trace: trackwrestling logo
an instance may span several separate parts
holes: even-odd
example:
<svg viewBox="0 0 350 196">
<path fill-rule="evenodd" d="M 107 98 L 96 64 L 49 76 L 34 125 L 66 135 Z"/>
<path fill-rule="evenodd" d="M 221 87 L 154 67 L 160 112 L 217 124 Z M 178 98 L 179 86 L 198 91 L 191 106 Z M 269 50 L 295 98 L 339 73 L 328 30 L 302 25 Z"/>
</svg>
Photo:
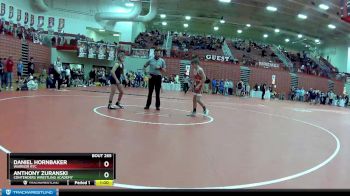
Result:
<svg viewBox="0 0 350 196">
<path fill-rule="evenodd" d="M 5 189 L 7 190 L 3 190 L 2 195 L 13 196 L 19 196 L 17 195 L 24 196 L 43 195 L 50 196 L 56 196 L 57 194 L 57 190 L 53 189 Z"/>
</svg>

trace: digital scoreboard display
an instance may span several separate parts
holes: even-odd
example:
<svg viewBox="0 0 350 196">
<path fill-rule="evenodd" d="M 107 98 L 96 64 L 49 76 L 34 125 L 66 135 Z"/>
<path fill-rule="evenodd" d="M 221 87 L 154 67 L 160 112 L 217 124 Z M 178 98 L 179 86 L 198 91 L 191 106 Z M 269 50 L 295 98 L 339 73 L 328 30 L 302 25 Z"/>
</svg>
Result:
<svg viewBox="0 0 350 196">
<path fill-rule="evenodd" d="M 79 154 L 75 153 L 63 154 L 18 154 L 14 153 L 12 154 L 8 154 L 7 158 L 8 164 L 8 172 L 7 177 L 11 185 L 23 185 L 34 186 L 36 185 L 41 186 L 45 185 L 52 186 L 113 186 L 114 181 L 116 178 L 115 164 L 116 156 L 114 153 L 99 153 Z"/>
</svg>

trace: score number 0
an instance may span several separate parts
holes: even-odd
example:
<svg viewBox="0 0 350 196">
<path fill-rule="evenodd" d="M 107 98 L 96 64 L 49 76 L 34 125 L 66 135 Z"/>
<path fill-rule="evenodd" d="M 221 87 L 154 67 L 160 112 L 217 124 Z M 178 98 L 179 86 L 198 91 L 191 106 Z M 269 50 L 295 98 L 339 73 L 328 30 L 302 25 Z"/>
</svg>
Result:
<svg viewBox="0 0 350 196">
<path fill-rule="evenodd" d="M 104 167 L 107 168 L 109 167 L 109 162 L 107 161 L 104 162 Z M 109 172 L 105 172 L 104 175 L 105 178 L 109 178 Z"/>
</svg>

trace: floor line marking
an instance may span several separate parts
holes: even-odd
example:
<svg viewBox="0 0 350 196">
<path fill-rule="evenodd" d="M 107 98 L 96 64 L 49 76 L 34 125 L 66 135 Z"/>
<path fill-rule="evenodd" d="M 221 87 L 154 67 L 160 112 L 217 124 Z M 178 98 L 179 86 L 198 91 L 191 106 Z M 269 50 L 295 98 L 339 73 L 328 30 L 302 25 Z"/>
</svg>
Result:
<svg viewBox="0 0 350 196">
<path fill-rule="evenodd" d="M 262 112 L 251 110 L 243 109 L 239 109 L 239 111 L 245 111 L 272 116 L 289 120 L 291 120 L 315 127 L 320 129 L 331 135 L 336 142 L 336 148 L 334 152 L 333 152 L 331 156 L 321 163 L 309 169 L 299 173 L 286 177 L 273 180 L 254 183 L 238 185 L 218 187 L 212 187 L 190 188 L 186 189 L 238 189 L 251 188 L 269 185 L 278 183 L 298 178 L 311 173 L 323 167 L 332 161 L 338 154 L 341 148 L 341 144 L 339 138 L 331 131 L 327 129 L 317 125 L 297 119 L 292 118 L 285 116 Z M 114 187 L 124 188 L 137 189 L 185 189 L 183 188 L 176 188 L 162 187 L 142 186 L 134 185 L 122 184 L 114 183 Z M 12 97 L 8 98 L 0 99 L 0 102 L 6 100 L 16 99 L 23 98 L 28 98 L 48 96 L 56 97 L 65 96 L 69 97 L 70 96 L 86 96 L 84 95 L 39 95 L 37 96 L 28 96 Z M 219 106 L 211 105 L 211 106 L 219 108 L 233 110 L 238 111 L 238 109 Z M 5 148 L 1 146 L 0 150 L 6 153 L 10 153 L 10 151 Z M 102 97 L 100 96 L 91 96 L 94 97 Z M 105 105 L 101 107 L 106 107 Z"/>
</svg>

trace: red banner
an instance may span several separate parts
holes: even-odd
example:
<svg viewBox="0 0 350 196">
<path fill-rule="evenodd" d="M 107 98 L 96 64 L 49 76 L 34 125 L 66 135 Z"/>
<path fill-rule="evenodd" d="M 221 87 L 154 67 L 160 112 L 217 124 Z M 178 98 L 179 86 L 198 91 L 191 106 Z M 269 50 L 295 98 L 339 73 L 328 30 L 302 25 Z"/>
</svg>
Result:
<svg viewBox="0 0 350 196">
<path fill-rule="evenodd" d="M 9 8 L 9 19 L 12 19 L 14 15 L 14 8 L 15 7 L 11 6 Z"/>
<path fill-rule="evenodd" d="M 30 26 L 33 26 L 35 22 L 35 18 L 34 15 L 31 15 Z"/>
<path fill-rule="evenodd" d="M 4 16 L 5 14 L 6 7 L 5 3 L 1 3 L 1 5 L 0 16 Z"/>
<path fill-rule="evenodd" d="M 29 13 L 27 12 L 25 12 L 24 24 L 27 25 L 29 21 Z"/>
<path fill-rule="evenodd" d="M 21 13 L 22 13 L 20 9 L 17 9 L 17 22 L 21 21 Z"/>
</svg>

